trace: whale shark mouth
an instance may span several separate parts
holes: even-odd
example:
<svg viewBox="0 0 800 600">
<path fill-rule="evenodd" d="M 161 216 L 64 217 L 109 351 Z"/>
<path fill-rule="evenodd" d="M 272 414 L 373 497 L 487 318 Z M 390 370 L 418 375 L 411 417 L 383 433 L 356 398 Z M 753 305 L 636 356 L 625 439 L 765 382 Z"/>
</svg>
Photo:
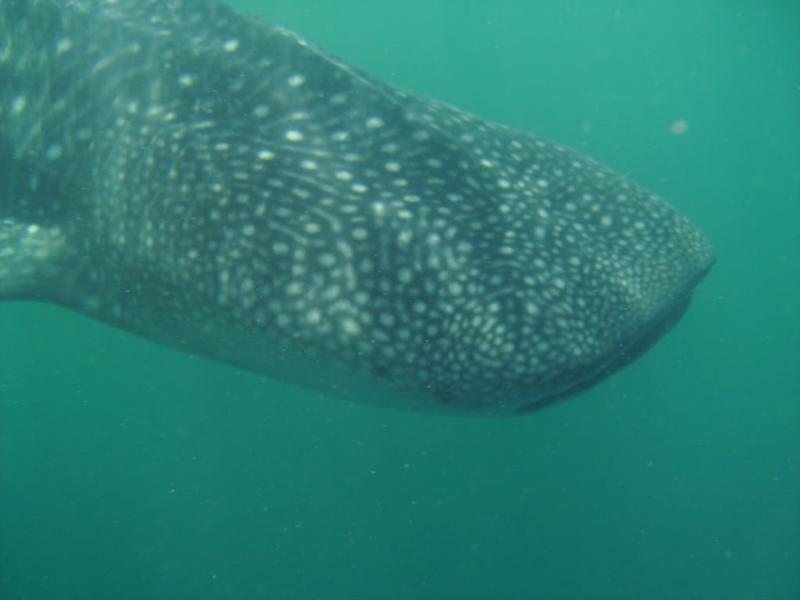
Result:
<svg viewBox="0 0 800 600">
<path fill-rule="evenodd" d="M 621 342 L 618 351 L 610 353 L 611 359 L 583 379 L 574 379 L 572 384 L 545 398 L 520 407 L 515 410 L 515 414 L 528 414 L 550 405 L 560 400 L 570 397 L 591 387 L 640 357 L 670 330 L 674 327 L 687 311 L 691 301 L 692 292 L 688 292 L 671 305 L 669 309 L 655 319 L 635 337 L 626 342 Z"/>
<path fill-rule="evenodd" d="M 679 322 L 690 306 L 694 288 L 708 273 L 716 260 L 712 255 L 706 268 L 690 279 L 684 287 L 682 292 L 659 313 L 644 326 L 626 339 L 619 342 L 614 350 L 610 351 L 605 359 L 598 360 L 600 366 L 586 374 L 573 372 L 566 374 L 566 379 L 572 380 L 571 384 L 544 398 L 516 408 L 513 414 L 527 414 L 533 412 L 588 389 L 642 356 Z"/>
</svg>

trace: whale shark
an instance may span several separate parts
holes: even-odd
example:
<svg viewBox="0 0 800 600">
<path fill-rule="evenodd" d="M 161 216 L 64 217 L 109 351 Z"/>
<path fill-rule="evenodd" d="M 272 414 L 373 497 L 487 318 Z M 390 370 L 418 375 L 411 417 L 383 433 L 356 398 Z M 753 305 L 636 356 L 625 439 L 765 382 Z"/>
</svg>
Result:
<svg viewBox="0 0 800 600">
<path fill-rule="evenodd" d="M 162 344 L 336 397 L 400 408 L 480 415 L 523 414 L 591 387 L 638 357 L 677 323 L 688 307 L 693 291 L 715 260 L 705 235 L 662 199 L 588 157 L 559 144 L 488 121 L 444 103 L 391 86 L 329 54 L 298 35 L 212 0 L 17 0 L 0 2 L 0 300 L 52 302 Z"/>
</svg>

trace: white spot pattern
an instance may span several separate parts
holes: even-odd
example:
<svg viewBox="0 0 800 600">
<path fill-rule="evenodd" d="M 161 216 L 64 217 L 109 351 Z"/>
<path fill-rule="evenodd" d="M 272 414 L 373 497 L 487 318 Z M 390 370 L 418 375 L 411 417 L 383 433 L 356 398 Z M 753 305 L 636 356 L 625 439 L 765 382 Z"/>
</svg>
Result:
<svg viewBox="0 0 800 600">
<path fill-rule="evenodd" d="M 392 390 L 435 405 L 506 413 L 571 391 L 610 367 L 673 306 L 710 265 L 712 253 L 701 234 L 662 201 L 580 154 L 531 135 L 515 132 L 432 100 L 402 92 L 364 76 L 288 32 L 244 18 L 221 6 L 209 20 L 201 3 L 102 2 L 96 11 L 79 11 L 76 3 L 55 3 L 63 30 L 42 45 L 26 38 L 25 23 L 7 27 L 10 42 L 0 42 L 2 66 L 20 82 L 42 82 L 29 74 L 45 68 L 53 84 L 0 87 L 0 128 L 26 160 L 57 178 L 25 177 L 20 203 L 46 189 L 88 190 L 78 220 L 98 228 L 76 241 L 75 256 L 95 256 L 64 275 L 80 294 L 74 305 L 119 324 L 166 338 L 202 340 L 190 349 L 201 353 L 220 339 L 230 362 L 280 375 L 282 360 L 272 348 L 335 363 L 389 382 Z M 0 281 L 10 260 L 18 261 L 22 245 L 8 243 L 8 218 L 0 220 Z M 26 223 L 15 235 L 47 240 L 49 226 Z M 32 215 L 41 207 L 12 207 L 10 214 Z M 254 357 L 236 353 L 239 346 L 259 348 Z M 67 212 L 56 196 L 53 213 Z"/>
</svg>

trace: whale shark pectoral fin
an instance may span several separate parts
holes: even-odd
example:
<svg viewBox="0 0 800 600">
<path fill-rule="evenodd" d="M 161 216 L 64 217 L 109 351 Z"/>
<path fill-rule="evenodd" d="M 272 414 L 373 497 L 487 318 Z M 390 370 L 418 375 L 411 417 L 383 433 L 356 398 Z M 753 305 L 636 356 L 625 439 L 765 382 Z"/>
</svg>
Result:
<svg viewBox="0 0 800 600">
<path fill-rule="evenodd" d="M 49 284 L 58 273 L 67 245 L 66 236 L 60 227 L 50 225 L 44 226 L 33 223 L 24 223 L 11 218 L 0 219 L 0 301 L 37 299 L 43 295 Z"/>
<path fill-rule="evenodd" d="M 0 301 L 45 299 L 53 289 L 52 284 L 63 278 L 66 252 L 68 245 L 65 231 L 66 211 L 70 197 L 64 194 L 62 183 L 56 175 L 48 172 L 35 162 L 20 158 L 7 134 L 0 130 Z"/>
</svg>

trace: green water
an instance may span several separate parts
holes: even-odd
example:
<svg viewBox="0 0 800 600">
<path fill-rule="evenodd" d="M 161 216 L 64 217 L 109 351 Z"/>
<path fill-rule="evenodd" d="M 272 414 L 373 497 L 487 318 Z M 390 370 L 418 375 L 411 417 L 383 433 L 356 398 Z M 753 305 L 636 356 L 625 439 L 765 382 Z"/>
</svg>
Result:
<svg viewBox="0 0 800 600">
<path fill-rule="evenodd" d="M 241 0 L 238 5 L 297 31 L 334 53 L 397 85 L 446 100 L 490 119 L 545 135 L 584 151 L 663 195 L 701 226 L 716 246 L 718 262 L 680 326 L 640 360 L 590 392 L 526 418 L 485 420 L 434 416 L 354 406 L 165 349 L 54 307 L 29 304 L 0 305 L 0 600 L 350 598 L 800 599 L 800 207 L 800 3 L 795 0 L 690 2 L 577 0 L 558 2 Z M 689 125 L 684 134 L 669 131 L 681 119 Z"/>
</svg>

